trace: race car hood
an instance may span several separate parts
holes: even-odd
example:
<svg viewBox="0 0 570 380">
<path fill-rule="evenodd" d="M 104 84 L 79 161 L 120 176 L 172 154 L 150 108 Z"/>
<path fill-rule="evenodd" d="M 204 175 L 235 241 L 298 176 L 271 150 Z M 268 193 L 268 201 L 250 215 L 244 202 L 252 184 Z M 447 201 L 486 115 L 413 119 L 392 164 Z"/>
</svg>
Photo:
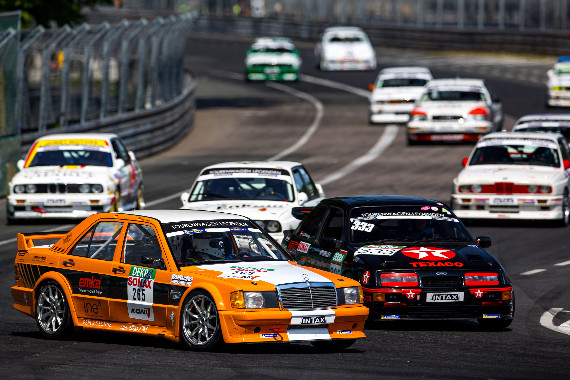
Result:
<svg viewBox="0 0 570 380">
<path fill-rule="evenodd" d="M 356 58 L 361 59 L 371 59 L 374 57 L 374 53 L 370 46 L 366 43 L 335 43 L 333 44 L 324 44 L 323 47 L 324 57 L 329 60 L 342 59 Z"/>
<path fill-rule="evenodd" d="M 366 263 L 370 267 L 382 270 L 432 270 L 459 269 L 480 270 L 499 269 L 500 266 L 494 258 L 484 250 L 474 245 L 467 245 L 427 243 L 425 245 L 418 246 L 374 245 L 367 245 L 356 250 L 354 257 L 355 261 L 360 260 Z"/>
<path fill-rule="evenodd" d="M 297 55 L 290 53 L 250 53 L 246 58 L 246 65 L 276 65 L 280 64 L 285 65 L 300 66 L 300 59 Z"/>
<path fill-rule="evenodd" d="M 320 282 L 333 283 L 328 278 L 297 265 L 284 261 L 256 261 L 252 262 L 228 263 L 199 265 L 195 267 L 209 271 L 214 271 L 214 276 L 220 278 L 247 280 L 247 282 L 256 281 L 264 281 L 274 285 L 280 285 L 292 283 Z"/>
<path fill-rule="evenodd" d="M 371 97 L 372 101 L 384 100 L 395 99 L 416 100 L 420 97 L 424 90 L 424 87 L 414 86 L 409 87 L 396 87 L 378 88 L 373 90 Z"/>
<path fill-rule="evenodd" d="M 457 177 L 456 184 L 485 184 L 499 182 L 510 182 L 522 184 L 549 184 L 553 182 L 555 178 L 560 175 L 560 169 L 556 168 L 540 166 L 516 165 L 475 165 L 464 168 Z"/>
<path fill-rule="evenodd" d="M 221 202 L 217 201 L 210 201 L 186 203 L 182 208 L 185 209 L 200 210 L 224 212 L 241 215 L 256 220 L 265 220 L 269 218 L 274 218 L 276 219 L 281 215 L 287 212 L 291 213 L 291 208 L 296 206 L 296 203 L 277 201 L 250 201 L 237 200 L 233 201 L 225 201 Z"/>
<path fill-rule="evenodd" d="M 489 106 L 484 102 L 478 101 L 429 101 L 428 102 L 424 102 L 419 105 L 419 109 L 420 108 L 428 113 L 428 115 L 466 115 L 470 111 L 478 107 L 485 107 Z"/>
<path fill-rule="evenodd" d="M 113 168 L 109 167 L 87 166 L 42 166 L 40 167 L 33 167 L 27 168 L 17 173 L 12 180 L 12 184 L 27 184 L 60 183 L 64 183 L 68 184 L 75 183 L 79 184 L 92 182 L 97 183 L 101 183 L 103 178 L 106 183 L 113 172 Z"/>
</svg>

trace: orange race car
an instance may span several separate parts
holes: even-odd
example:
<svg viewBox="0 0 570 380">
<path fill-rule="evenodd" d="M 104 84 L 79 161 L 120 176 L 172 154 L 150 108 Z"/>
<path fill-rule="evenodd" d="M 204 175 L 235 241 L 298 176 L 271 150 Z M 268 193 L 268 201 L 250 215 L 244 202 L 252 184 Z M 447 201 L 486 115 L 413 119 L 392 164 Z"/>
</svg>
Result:
<svg viewBox="0 0 570 380">
<path fill-rule="evenodd" d="M 228 343 L 255 342 L 309 342 L 321 349 L 344 349 L 365 336 L 362 330 L 368 313 L 359 284 L 351 279 L 316 269 L 299 266 L 274 240 L 249 219 L 233 215 L 201 211 L 174 210 L 170 211 L 137 211 L 121 213 L 102 213 L 90 216 L 68 233 L 18 234 L 18 251 L 15 261 L 15 284 L 12 288 L 14 308 L 36 319 L 40 331 L 46 338 L 58 338 L 73 328 L 127 332 L 162 336 L 175 341 L 181 341 L 194 350 L 209 350 L 222 340 Z M 45 244 L 49 239 L 59 239 L 52 245 L 35 246 L 42 239 Z"/>
</svg>

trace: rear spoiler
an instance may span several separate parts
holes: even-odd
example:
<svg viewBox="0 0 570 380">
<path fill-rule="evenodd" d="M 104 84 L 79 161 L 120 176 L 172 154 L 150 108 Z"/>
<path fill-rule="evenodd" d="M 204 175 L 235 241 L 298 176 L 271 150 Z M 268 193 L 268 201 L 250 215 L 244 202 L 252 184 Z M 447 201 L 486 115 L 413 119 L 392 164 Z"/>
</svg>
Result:
<svg viewBox="0 0 570 380">
<path fill-rule="evenodd" d="M 48 232 L 43 232 L 21 233 L 17 233 L 17 240 L 18 252 L 24 252 L 31 248 L 35 246 L 33 240 L 58 239 L 62 238 L 70 231 L 52 231 Z"/>
<path fill-rule="evenodd" d="M 292 209 L 292 215 L 297 219 L 302 220 L 315 208 L 313 207 L 295 207 L 293 208 Z"/>
</svg>

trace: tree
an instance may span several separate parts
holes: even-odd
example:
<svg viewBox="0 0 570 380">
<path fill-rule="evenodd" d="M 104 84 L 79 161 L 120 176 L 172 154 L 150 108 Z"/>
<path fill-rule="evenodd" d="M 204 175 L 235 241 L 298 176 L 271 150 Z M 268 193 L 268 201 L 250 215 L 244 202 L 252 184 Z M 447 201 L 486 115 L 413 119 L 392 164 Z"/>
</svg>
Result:
<svg viewBox="0 0 570 380">
<path fill-rule="evenodd" d="M 92 7 L 98 3 L 111 4 L 111 0 L 11 0 L 0 0 L 0 12 L 20 10 L 22 13 L 22 27 L 26 28 L 36 24 L 40 24 L 47 27 L 54 23 L 60 26 L 67 24 L 71 25 L 80 23 L 85 20 L 85 16 L 81 14 L 82 7 Z"/>
</svg>

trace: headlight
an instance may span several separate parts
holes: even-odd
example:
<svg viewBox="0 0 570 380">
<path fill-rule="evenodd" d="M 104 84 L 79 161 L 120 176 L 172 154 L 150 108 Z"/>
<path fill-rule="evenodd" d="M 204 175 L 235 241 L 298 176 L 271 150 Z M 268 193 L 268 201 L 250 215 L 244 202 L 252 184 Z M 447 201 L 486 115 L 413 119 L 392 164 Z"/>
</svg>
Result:
<svg viewBox="0 0 570 380">
<path fill-rule="evenodd" d="M 258 309 L 266 307 L 278 307 L 277 300 L 275 296 L 271 297 L 272 292 L 257 292 L 245 291 L 247 292 L 241 291 L 235 291 L 230 294 L 230 300 L 232 308 L 245 309 Z M 268 296 L 269 300 L 266 300 L 266 296 Z"/>
<path fill-rule="evenodd" d="M 471 191 L 471 186 L 469 185 L 460 185 L 459 187 L 459 191 L 462 192 L 466 193 Z"/>
<path fill-rule="evenodd" d="M 553 189 L 549 186 L 540 186 L 540 191 L 543 193 L 550 193 L 552 190 Z"/>
<path fill-rule="evenodd" d="M 246 309 L 254 309 L 263 308 L 265 303 L 263 295 L 259 292 L 244 292 L 245 306 Z"/>
<path fill-rule="evenodd" d="M 477 184 L 478 185 L 473 185 L 471 186 L 471 190 L 475 193 L 480 193 L 482 190 L 482 186 Z"/>
<path fill-rule="evenodd" d="M 82 193 L 89 193 L 91 188 L 91 186 L 87 184 L 81 184 L 79 187 L 79 192 Z"/>
<path fill-rule="evenodd" d="M 528 184 L 527 189 L 530 193 L 536 193 L 538 190 L 538 186 L 534 185 L 529 185 Z"/>
<path fill-rule="evenodd" d="M 21 194 L 25 192 L 25 186 L 23 185 L 15 185 L 14 188 L 14 193 L 19 194 Z"/>
<path fill-rule="evenodd" d="M 356 304 L 361 303 L 361 293 L 360 289 L 362 288 L 358 287 L 349 287 L 343 288 L 345 303 L 347 305 L 352 305 Z"/>
<path fill-rule="evenodd" d="M 267 231 L 273 233 L 281 231 L 281 226 L 279 222 L 277 221 L 267 221 L 265 225 Z"/>
<path fill-rule="evenodd" d="M 36 193 L 37 189 L 36 185 L 32 184 L 27 184 L 25 188 L 27 193 Z"/>
<path fill-rule="evenodd" d="M 104 190 L 102 185 L 98 184 L 93 184 L 95 185 L 92 185 L 91 189 L 93 193 L 102 193 L 103 191 Z"/>
</svg>

